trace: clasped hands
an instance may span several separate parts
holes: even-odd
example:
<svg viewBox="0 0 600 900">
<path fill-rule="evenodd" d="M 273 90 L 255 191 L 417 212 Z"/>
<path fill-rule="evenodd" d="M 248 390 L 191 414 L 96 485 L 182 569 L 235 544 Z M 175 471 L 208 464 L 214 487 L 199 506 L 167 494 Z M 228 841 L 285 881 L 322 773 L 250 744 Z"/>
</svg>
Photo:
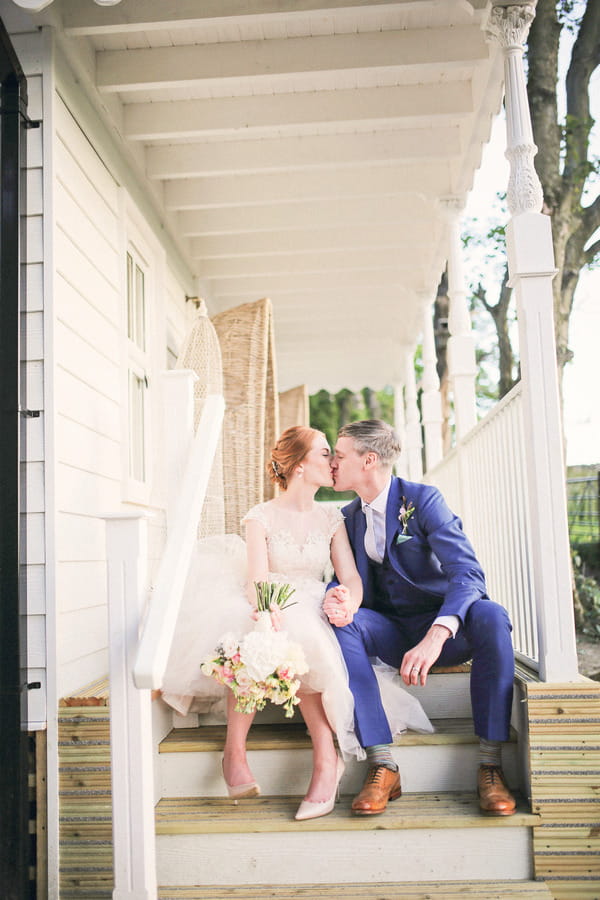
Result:
<svg viewBox="0 0 600 900">
<path fill-rule="evenodd" d="M 343 627 L 351 623 L 353 620 L 355 609 L 354 604 L 351 599 L 350 591 L 344 585 L 340 584 L 331 588 L 326 592 L 323 604 L 323 609 L 331 625 L 335 627 Z"/>
</svg>

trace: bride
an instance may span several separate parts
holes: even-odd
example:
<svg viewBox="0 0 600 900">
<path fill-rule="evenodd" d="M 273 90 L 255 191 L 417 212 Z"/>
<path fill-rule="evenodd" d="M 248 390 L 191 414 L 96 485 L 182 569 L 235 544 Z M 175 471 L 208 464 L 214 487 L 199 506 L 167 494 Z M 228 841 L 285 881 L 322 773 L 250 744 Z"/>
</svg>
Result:
<svg viewBox="0 0 600 900">
<path fill-rule="evenodd" d="M 256 796 L 261 792 L 250 771 L 246 755 L 246 739 L 255 714 L 235 711 L 234 694 L 200 673 L 200 662 L 212 652 L 223 631 L 251 631 L 256 613 L 255 581 L 288 582 L 295 590 L 292 606 L 272 613 L 274 627 L 283 629 L 303 648 L 309 670 L 301 677 L 298 705 L 312 739 L 313 766 L 310 784 L 295 819 L 308 819 L 330 813 L 345 766 L 335 749 L 334 736 L 344 757 L 365 758 L 354 730 L 354 701 L 348 685 L 348 677 L 337 639 L 322 607 L 326 574 L 333 564 L 340 586 L 357 610 L 362 601 L 362 587 L 339 508 L 314 501 L 317 488 L 333 484 L 330 466 L 330 449 L 324 434 L 309 427 L 293 426 L 282 434 L 272 451 L 268 474 L 282 491 L 276 498 L 253 507 L 243 519 L 246 529 L 245 560 L 243 542 L 234 535 L 199 542 L 196 558 L 187 581 L 185 596 L 163 684 L 163 698 L 184 715 L 194 700 L 206 701 L 227 691 L 227 731 L 223 760 L 223 772 L 229 795 L 235 799 Z M 409 726 L 418 730 L 433 730 L 418 701 L 394 684 L 389 672 L 377 675 L 384 684 L 384 700 L 392 732 L 397 733 Z M 211 600 L 198 633 L 198 596 L 206 590 Z"/>
</svg>

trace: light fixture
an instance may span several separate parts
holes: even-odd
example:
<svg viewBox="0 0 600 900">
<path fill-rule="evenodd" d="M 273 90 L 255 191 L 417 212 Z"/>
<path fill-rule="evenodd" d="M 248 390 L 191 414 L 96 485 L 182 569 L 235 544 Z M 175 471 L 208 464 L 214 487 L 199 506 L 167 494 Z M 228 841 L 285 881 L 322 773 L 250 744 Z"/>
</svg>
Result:
<svg viewBox="0 0 600 900">
<path fill-rule="evenodd" d="M 116 5 L 122 1 L 120 0 L 94 0 L 94 1 L 97 5 L 104 6 L 112 6 Z"/>
</svg>

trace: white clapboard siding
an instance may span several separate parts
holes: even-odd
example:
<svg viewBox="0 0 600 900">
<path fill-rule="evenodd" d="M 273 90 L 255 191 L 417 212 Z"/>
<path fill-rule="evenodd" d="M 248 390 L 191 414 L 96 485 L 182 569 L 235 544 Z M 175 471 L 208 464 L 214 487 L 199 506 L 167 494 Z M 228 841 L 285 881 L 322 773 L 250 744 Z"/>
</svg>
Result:
<svg viewBox="0 0 600 900">
<path fill-rule="evenodd" d="M 60 611 L 59 650 L 60 659 L 75 659 L 80 656 L 88 656 L 97 652 L 106 646 L 106 638 L 108 622 L 108 616 L 106 604 L 96 607 L 69 611 L 64 613 Z"/>
<path fill-rule="evenodd" d="M 40 461 L 21 462 L 21 469 L 22 485 L 20 501 L 22 514 L 27 512 L 36 513 L 43 513 L 45 508 L 44 501 L 44 464 Z"/>
<path fill-rule="evenodd" d="M 62 462 L 83 470 L 113 479 L 119 478 L 121 473 L 121 464 L 120 445 L 96 432 L 62 416 L 57 416 L 57 427 L 56 452 L 58 462 Z M 60 509 L 61 503 L 57 484 L 57 504 Z"/>
<path fill-rule="evenodd" d="M 61 561 L 65 560 L 94 561 L 103 560 L 105 555 L 105 525 L 102 520 L 94 516 L 78 515 L 67 513 L 61 513 L 59 519 L 59 525 L 56 536 L 56 545 L 57 559 Z"/>
<path fill-rule="evenodd" d="M 103 311 L 107 318 L 116 321 L 119 313 L 120 305 L 120 295 L 115 286 L 109 283 L 102 272 L 90 261 L 84 252 L 78 247 L 73 235 L 66 234 L 59 226 L 55 232 L 54 238 L 56 269 L 57 274 L 70 284 L 81 296 L 86 298 L 89 304 Z M 57 313 L 60 314 L 60 296 L 56 295 Z"/>
<path fill-rule="evenodd" d="M 25 268 L 25 272 L 27 288 L 26 297 L 26 310 L 28 313 L 42 311 L 44 303 L 43 288 L 43 265 L 40 263 L 32 263 L 28 262 Z"/>
<path fill-rule="evenodd" d="M 106 602 L 106 564 L 104 560 L 84 560 L 82 561 L 65 561 L 58 567 L 56 584 L 57 594 L 60 599 L 61 610 L 66 613 L 90 607 L 98 607 Z"/>
<path fill-rule="evenodd" d="M 57 395 L 63 396 L 62 410 L 67 417 L 112 440 L 119 441 L 121 437 L 120 407 L 116 399 L 107 396 L 90 383 L 94 378 L 94 373 L 88 370 L 74 374 L 59 365 L 56 370 L 55 377 L 55 388 Z"/>
<path fill-rule="evenodd" d="M 68 464 L 59 462 L 57 466 L 56 481 L 60 498 L 60 512 L 79 514 L 84 510 L 87 514 L 100 516 L 111 510 L 118 509 L 121 501 L 121 480 L 117 478 L 110 478 L 102 475 L 96 471 L 92 472 L 81 469 Z"/>
<path fill-rule="evenodd" d="M 21 345 L 21 350 L 22 358 L 32 361 L 42 361 L 44 354 L 44 334 L 43 311 L 34 311 L 21 313 L 20 321 L 23 338 Z"/>
<path fill-rule="evenodd" d="M 117 363 L 120 343 L 120 332 L 119 325 L 110 314 L 115 313 L 117 304 L 113 302 L 116 292 L 104 290 L 100 302 L 100 306 L 92 304 L 89 297 L 83 295 L 71 284 L 63 279 L 62 275 L 58 274 L 56 280 L 56 288 L 58 300 L 58 318 L 73 331 L 78 334 L 89 343 L 102 348 L 103 352 L 107 354 Z"/>
<path fill-rule="evenodd" d="M 31 565 L 37 565 L 45 562 L 45 543 L 44 538 L 45 522 L 43 513 L 29 513 L 20 517 L 20 540 L 22 545 L 27 548 L 27 563 Z"/>
<path fill-rule="evenodd" d="M 95 346 L 73 331 L 61 321 L 57 321 L 55 327 L 55 343 L 57 359 L 61 359 L 63 366 L 93 384 L 106 396 L 118 400 L 121 382 L 118 359 L 107 355 L 114 351 L 109 347 L 103 347 Z M 62 411 L 63 401 L 57 404 L 59 410 Z"/>
<path fill-rule="evenodd" d="M 43 219 L 42 215 L 33 215 L 27 217 L 26 225 L 27 258 L 29 263 L 38 263 L 43 261 L 43 253 L 44 249 L 43 238 Z"/>
<path fill-rule="evenodd" d="M 30 615 L 41 615 L 45 613 L 45 568 L 43 564 L 39 563 L 37 564 L 30 564 L 22 566 L 20 572 L 20 582 L 22 595 L 27 596 L 27 608 Z"/>
<path fill-rule="evenodd" d="M 84 250 L 91 264 L 97 268 L 111 285 L 117 286 L 119 282 L 121 261 L 115 247 L 106 238 L 102 228 L 102 221 L 98 222 L 91 211 L 81 207 L 81 198 L 77 197 L 79 202 L 69 193 L 68 188 L 57 179 L 55 183 L 55 209 L 57 222 L 64 231 L 77 239 L 78 246 Z"/>
</svg>

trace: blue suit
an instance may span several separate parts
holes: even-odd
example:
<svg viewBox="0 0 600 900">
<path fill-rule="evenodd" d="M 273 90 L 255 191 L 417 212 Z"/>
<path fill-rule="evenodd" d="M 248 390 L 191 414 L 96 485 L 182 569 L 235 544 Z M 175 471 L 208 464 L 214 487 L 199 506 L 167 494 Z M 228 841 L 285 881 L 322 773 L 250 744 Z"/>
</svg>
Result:
<svg viewBox="0 0 600 900">
<path fill-rule="evenodd" d="M 450 511 L 439 491 L 434 487 L 393 477 L 386 506 L 386 547 L 383 562 L 379 564 L 369 560 L 364 545 L 366 522 L 359 497 L 343 509 L 346 527 L 363 585 L 363 603 L 350 625 L 335 629 L 348 669 L 351 689 L 354 695 L 357 734 L 363 746 L 391 742 L 391 735 L 369 658 L 376 657 L 398 668 L 405 653 L 420 641 L 439 615 L 456 615 L 461 623 L 456 637 L 445 642 L 437 665 L 455 665 L 472 658 L 471 693 L 475 731 L 480 737 L 504 742 L 509 735 L 514 669 L 514 658 L 510 635 L 511 627 L 506 610 L 488 598 L 484 574 L 458 517 Z M 409 540 L 397 541 L 403 529 L 399 516 L 402 504 L 413 503 L 414 512 L 406 524 Z"/>
</svg>

